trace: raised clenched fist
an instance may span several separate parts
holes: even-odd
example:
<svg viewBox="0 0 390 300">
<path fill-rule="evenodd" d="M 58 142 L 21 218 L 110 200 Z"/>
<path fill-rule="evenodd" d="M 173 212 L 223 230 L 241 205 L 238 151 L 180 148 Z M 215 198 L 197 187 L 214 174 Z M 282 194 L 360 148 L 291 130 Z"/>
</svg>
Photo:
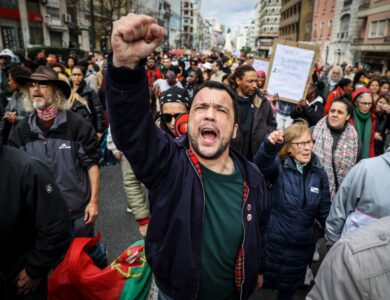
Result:
<svg viewBox="0 0 390 300">
<path fill-rule="evenodd" d="M 284 142 L 284 135 L 283 131 L 273 131 L 273 132 L 269 134 L 267 138 L 268 140 L 271 144 L 282 143 Z"/>
<path fill-rule="evenodd" d="M 117 67 L 127 67 L 133 69 L 137 67 L 140 60 L 150 55 L 160 43 L 164 36 L 165 29 L 158 25 L 156 19 L 145 15 L 138 15 L 131 13 L 114 22 L 111 39 L 111 43 L 113 51 L 113 64 Z"/>
</svg>

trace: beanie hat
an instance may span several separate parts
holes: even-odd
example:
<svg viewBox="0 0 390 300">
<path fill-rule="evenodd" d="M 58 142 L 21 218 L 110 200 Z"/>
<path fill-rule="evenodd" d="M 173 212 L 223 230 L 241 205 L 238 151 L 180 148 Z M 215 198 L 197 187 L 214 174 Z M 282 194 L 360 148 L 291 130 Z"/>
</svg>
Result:
<svg viewBox="0 0 390 300">
<path fill-rule="evenodd" d="M 180 88 L 176 86 L 173 86 L 164 92 L 160 101 L 161 102 L 161 106 L 166 103 L 170 102 L 174 102 L 183 104 L 184 105 L 189 109 L 191 105 L 191 101 L 187 91 L 184 89 Z"/>
<path fill-rule="evenodd" d="M 360 95 L 364 93 L 368 93 L 371 94 L 371 91 L 369 89 L 364 87 L 361 87 L 357 89 L 352 93 L 352 103 L 355 104 L 356 100 Z"/>
<path fill-rule="evenodd" d="M 261 70 L 258 70 L 257 69 L 256 74 L 261 77 L 265 77 L 266 75 L 265 71 Z"/>
</svg>

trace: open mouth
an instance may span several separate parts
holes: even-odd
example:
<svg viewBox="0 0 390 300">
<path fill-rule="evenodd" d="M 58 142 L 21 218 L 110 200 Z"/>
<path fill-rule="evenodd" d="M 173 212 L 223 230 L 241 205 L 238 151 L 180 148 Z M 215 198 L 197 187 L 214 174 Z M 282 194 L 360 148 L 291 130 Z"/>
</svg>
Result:
<svg viewBox="0 0 390 300">
<path fill-rule="evenodd" d="M 206 127 L 206 128 L 201 129 L 201 135 L 204 140 L 210 141 L 214 141 L 217 137 L 218 135 L 216 130 L 211 128 Z"/>
</svg>

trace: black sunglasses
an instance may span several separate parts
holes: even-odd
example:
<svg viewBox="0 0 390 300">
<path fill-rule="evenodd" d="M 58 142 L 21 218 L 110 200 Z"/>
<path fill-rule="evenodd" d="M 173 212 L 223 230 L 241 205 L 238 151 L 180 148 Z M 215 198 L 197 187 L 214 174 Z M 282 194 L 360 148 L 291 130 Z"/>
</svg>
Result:
<svg viewBox="0 0 390 300">
<path fill-rule="evenodd" d="M 173 117 L 175 120 L 179 117 L 181 113 L 177 113 L 179 114 L 172 114 L 174 115 L 168 114 L 162 114 L 161 117 L 162 121 L 167 122 L 165 123 L 170 123 L 172 120 Z"/>
</svg>

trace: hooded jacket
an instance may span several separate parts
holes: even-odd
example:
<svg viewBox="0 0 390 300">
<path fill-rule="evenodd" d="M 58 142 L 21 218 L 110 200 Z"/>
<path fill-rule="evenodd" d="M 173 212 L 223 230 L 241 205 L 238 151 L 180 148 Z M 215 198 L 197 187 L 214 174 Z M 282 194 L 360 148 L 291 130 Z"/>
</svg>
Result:
<svg viewBox="0 0 390 300">
<path fill-rule="evenodd" d="M 331 210 L 326 222 L 326 229 L 325 236 L 328 244 L 333 244 L 340 238 L 347 218 L 351 213 L 358 212 L 374 218 L 381 218 L 386 216 L 390 216 L 389 193 L 390 163 L 390 147 L 383 155 L 374 158 L 362 160 L 350 170 L 341 185 L 332 203 Z"/>
<path fill-rule="evenodd" d="M 146 239 L 146 257 L 157 280 L 170 291 L 174 299 L 185 300 L 196 299 L 200 278 L 202 229 L 203 225 L 205 196 L 202 181 L 196 169 L 199 165 L 194 164 L 190 157 L 187 136 L 175 140 L 156 126 L 149 109 L 149 94 L 147 77 L 143 64 L 135 70 L 124 68 L 115 68 L 112 64 L 112 56 L 110 56 L 106 81 L 106 87 L 112 134 L 114 142 L 130 163 L 137 178 L 144 183 L 149 191 L 151 218 Z M 241 299 L 248 299 L 256 287 L 258 276 L 263 271 L 264 253 L 264 235 L 269 213 L 264 181 L 257 168 L 232 149 L 230 154 L 237 163 L 244 179 L 248 183 L 249 191 L 241 213 L 244 231 L 244 238 L 242 242 L 243 256 L 243 280 L 241 284 Z"/>
<path fill-rule="evenodd" d="M 7 291 L 7 285 L 15 285 L 14 281 L 17 274 L 24 268 L 29 276 L 34 279 L 43 278 L 48 274 L 49 270 L 57 264 L 66 252 L 71 240 L 71 227 L 66 206 L 59 189 L 50 174 L 47 168 L 43 163 L 24 152 L 14 148 L 2 145 L 0 140 L 0 238 L 2 245 L 0 249 L 0 299 L 14 299 Z"/>
</svg>

